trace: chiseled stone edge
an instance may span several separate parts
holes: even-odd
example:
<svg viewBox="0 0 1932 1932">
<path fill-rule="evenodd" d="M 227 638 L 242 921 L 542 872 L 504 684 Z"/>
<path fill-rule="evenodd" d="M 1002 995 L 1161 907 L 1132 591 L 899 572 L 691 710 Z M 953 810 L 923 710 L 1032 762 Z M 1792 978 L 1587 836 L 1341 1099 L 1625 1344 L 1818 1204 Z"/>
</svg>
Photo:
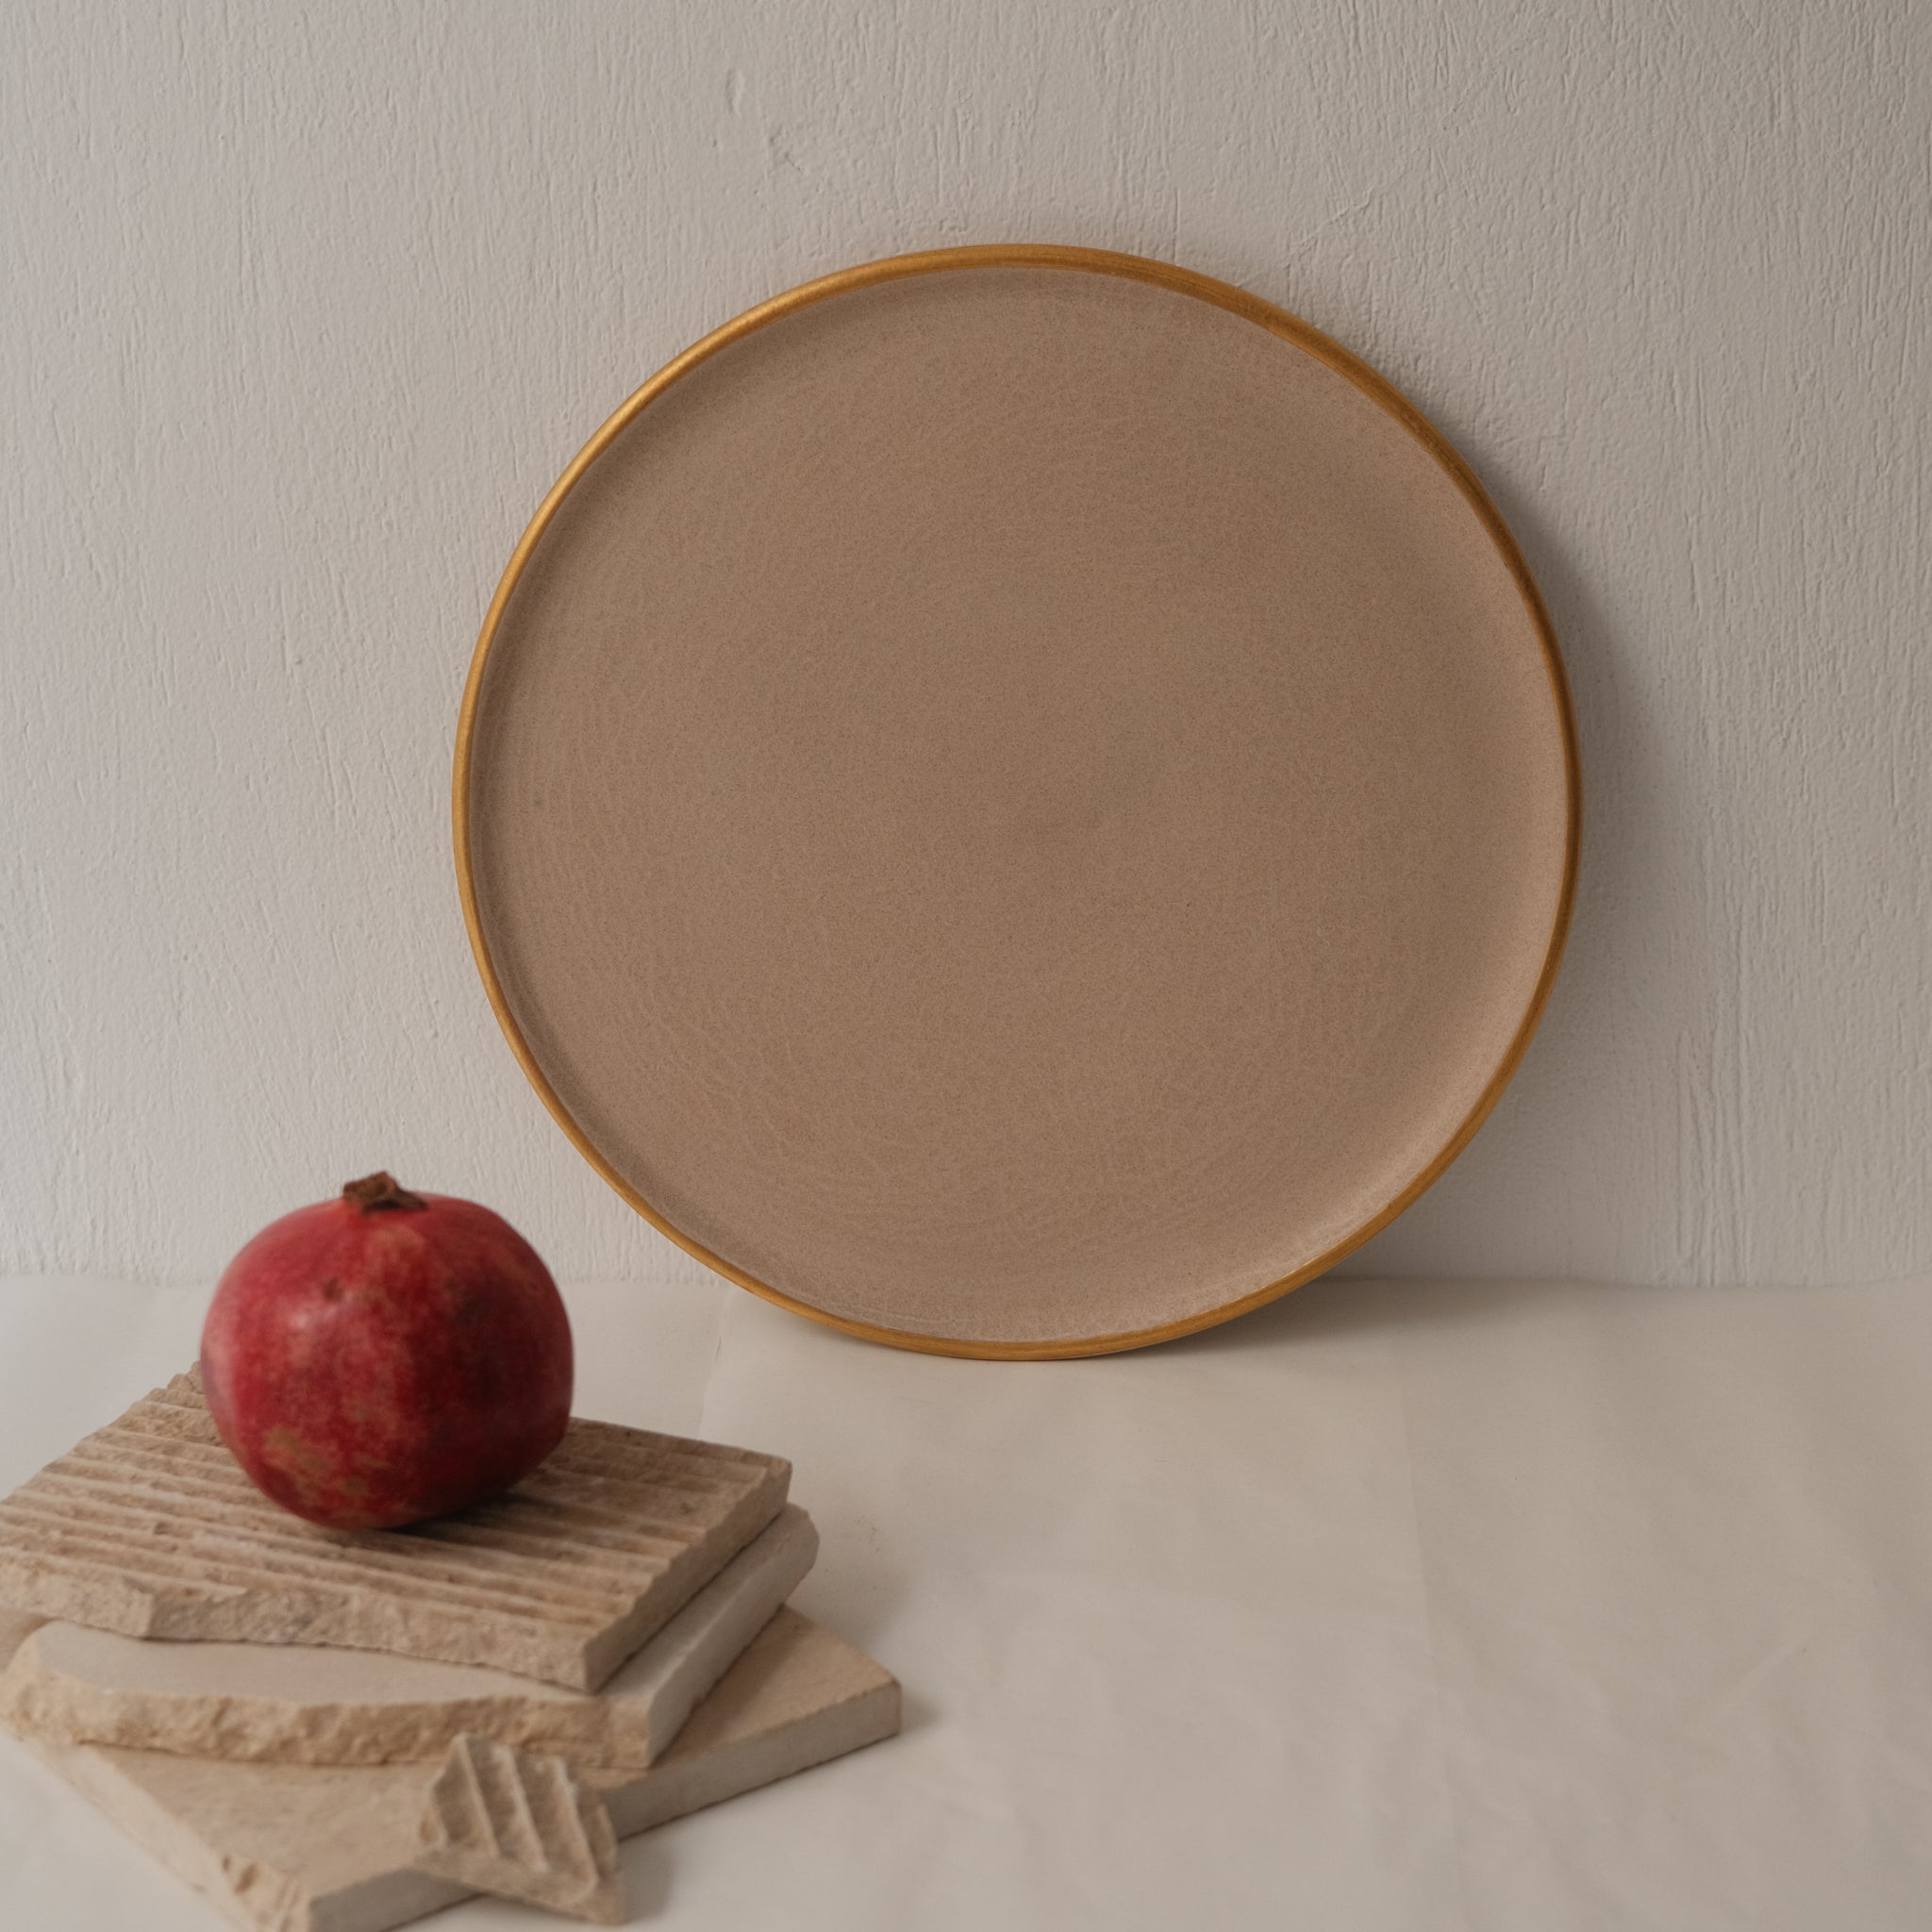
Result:
<svg viewBox="0 0 1932 1932">
<path fill-rule="evenodd" d="M 422 1695 L 377 1702 L 305 1702 L 256 1695 L 119 1688 L 75 1675 L 46 1658 L 47 1625 L 27 1636 L 0 1674 L 0 1721 L 19 1735 L 62 1744 L 92 1744 L 235 1760 L 368 1766 L 443 1758 L 455 1739 L 467 1733 L 583 1765 L 642 1770 L 668 1747 L 691 1714 L 809 1571 L 819 1546 L 816 1531 L 804 1510 L 790 1507 L 741 1552 L 597 1693 L 568 1692 L 489 1672 L 498 1682 L 485 1691 L 469 1681 L 443 1697 L 436 1694 L 438 1677 L 475 1679 L 476 1670 L 419 1659 L 370 1657 L 371 1667 L 421 1681 Z M 299 1682 L 308 1646 L 261 1647 L 261 1656 Z M 101 1632 L 97 1641 L 142 1646 L 152 1641 Z M 216 1657 L 226 1645 L 201 1647 Z"/>
</svg>

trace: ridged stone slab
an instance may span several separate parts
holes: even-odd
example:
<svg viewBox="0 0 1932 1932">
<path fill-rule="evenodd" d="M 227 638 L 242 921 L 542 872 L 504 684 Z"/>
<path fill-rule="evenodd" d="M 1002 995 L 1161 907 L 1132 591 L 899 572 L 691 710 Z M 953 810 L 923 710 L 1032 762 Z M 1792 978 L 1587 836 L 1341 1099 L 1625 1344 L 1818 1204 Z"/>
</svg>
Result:
<svg viewBox="0 0 1932 1932">
<path fill-rule="evenodd" d="M 58 1743 L 92 1743 L 238 1760 L 369 1765 L 441 1758 L 464 1733 L 602 1768 L 642 1769 L 666 1748 L 692 1711 L 809 1571 L 819 1543 L 804 1510 L 791 1505 L 596 1692 L 579 1692 L 495 1671 L 320 1646 L 151 1642 L 65 1622 L 47 1623 L 26 1639 L 0 1675 L 0 1720 L 17 1734 Z"/>
<path fill-rule="evenodd" d="M 241 1764 L 90 1746 L 39 1745 L 42 1758 L 161 1862 L 249 1932 L 385 1932 L 468 1895 L 470 1889 L 422 1871 L 417 1825 L 437 1774 L 433 1764 L 353 1768 Z M 602 1796 L 622 1839 L 890 1737 L 900 1727 L 900 1686 L 878 1664 L 788 1607 L 781 1609 L 697 1710 L 668 1754 L 643 1773 L 592 1772 L 586 1779 Z"/>
<path fill-rule="evenodd" d="M 572 1420 L 562 1443 L 541 1466 L 502 1497 L 403 1530 L 326 1531 L 288 1514 L 258 1492 L 220 1441 L 195 1376 L 177 1376 L 0 1501 L 0 1604 L 142 1638 L 340 1645 L 504 1670 L 580 1690 L 595 1690 L 779 1512 L 790 1482 L 784 1459 L 596 1422 Z"/>
<path fill-rule="evenodd" d="M 562 1758 L 527 1754 L 491 1740 L 464 1735 L 454 1742 L 431 1787 L 419 1827 L 418 1869 L 472 1889 L 602 1924 L 620 1924 L 625 1916 L 615 1834 L 604 1801 Z"/>
</svg>

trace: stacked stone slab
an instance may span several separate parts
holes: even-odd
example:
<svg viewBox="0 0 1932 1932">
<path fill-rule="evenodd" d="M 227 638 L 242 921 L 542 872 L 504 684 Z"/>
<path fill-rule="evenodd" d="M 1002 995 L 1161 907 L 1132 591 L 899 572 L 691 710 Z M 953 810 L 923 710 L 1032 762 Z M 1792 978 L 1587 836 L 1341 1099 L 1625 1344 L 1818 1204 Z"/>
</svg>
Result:
<svg viewBox="0 0 1932 1932">
<path fill-rule="evenodd" d="M 613 1840 L 891 1735 L 899 1725 L 899 1689 L 887 1672 L 782 1605 L 817 1553 L 810 1519 L 786 1502 L 790 1467 L 779 1458 L 578 1420 L 550 1460 L 503 1498 L 408 1530 L 344 1533 L 306 1525 L 260 1498 L 220 1442 L 193 1376 L 154 1392 L 0 1503 L 0 1720 L 149 1849 L 242 1924 L 265 1932 L 381 1932 L 482 1889 L 605 1923 L 621 1910 Z"/>
</svg>

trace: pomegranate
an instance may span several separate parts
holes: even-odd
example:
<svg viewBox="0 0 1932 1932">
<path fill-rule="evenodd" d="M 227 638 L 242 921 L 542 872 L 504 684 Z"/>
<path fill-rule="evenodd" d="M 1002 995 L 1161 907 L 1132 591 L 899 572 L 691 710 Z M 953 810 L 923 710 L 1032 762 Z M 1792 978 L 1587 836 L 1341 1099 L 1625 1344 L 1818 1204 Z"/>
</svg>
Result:
<svg viewBox="0 0 1932 1932">
<path fill-rule="evenodd" d="M 556 1448 L 569 1417 L 575 1360 L 567 1314 L 549 1272 L 530 1245 L 496 1213 L 466 1199 L 409 1192 L 380 1173 L 348 1185 L 338 1198 L 291 1212 L 260 1231 L 235 1256 L 219 1282 L 204 1325 L 200 1356 L 204 1391 L 222 1439 L 261 1492 L 300 1517 L 338 1530 L 398 1526 L 476 1502 L 513 1485 Z"/>
</svg>

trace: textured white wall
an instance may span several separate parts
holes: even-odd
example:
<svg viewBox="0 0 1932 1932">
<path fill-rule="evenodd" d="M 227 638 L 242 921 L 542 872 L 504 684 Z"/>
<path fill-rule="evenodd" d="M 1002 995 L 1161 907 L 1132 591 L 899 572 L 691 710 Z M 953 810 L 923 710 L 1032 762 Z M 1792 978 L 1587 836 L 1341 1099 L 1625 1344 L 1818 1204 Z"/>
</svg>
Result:
<svg viewBox="0 0 1932 1932">
<path fill-rule="evenodd" d="M 1568 969 L 1516 1086 L 1463 1161 L 1357 1267 L 1671 1279 L 1864 1277 L 1932 1269 L 1932 658 L 1924 525 L 1932 190 L 1932 10 L 1905 0 L 1555 7 L 1530 0 L 1311 0 L 1308 5 L 646 4 L 219 6 L 10 1 L 0 20 L 0 375 L 8 423 L 1 514 L 0 1269 L 208 1273 L 259 1221 L 375 1165 L 499 1204 L 569 1273 L 691 1269 L 588 1174 L 523 1084 L 473 974 L 453 887 L 444 800 L 456 708 L 475 632 L 501 565 L 542 491 L 607 411 L 671 353 L 754 300 L 850 260 L 949 241 L 1060 238 L 1176 258 L 1291 306 L 1377 363 L 1443 425 L 1494 493 L 1542 580 L 1568 651 L 1588 765 L 1586 866 Z"/>
</svg>

